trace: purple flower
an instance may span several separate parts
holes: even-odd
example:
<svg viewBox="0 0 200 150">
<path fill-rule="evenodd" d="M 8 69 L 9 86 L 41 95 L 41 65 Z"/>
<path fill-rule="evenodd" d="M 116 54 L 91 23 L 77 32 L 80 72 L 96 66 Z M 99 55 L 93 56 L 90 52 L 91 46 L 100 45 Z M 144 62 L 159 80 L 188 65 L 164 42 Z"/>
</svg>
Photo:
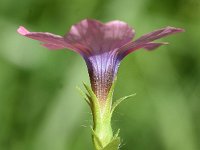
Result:
<svg viewBox="0 0 200 150">
<path fill-rule="evenodd" d="M 153 41 L 172 34 L 179 32 L 183 32 L 184 30 L 179 28 L 169 27 L 163 28 L 144 35 L 138 39 L 134 41 L 132 41 L 136 32 L 124 22 L 120 21 L 112 21 L 104 24 L 96 20 L 90 20 L 86 19 L 72 26 L 69 32 L 64 36 L 55 35 L 47 32 L 30 32 L 23 27 L 19 27 L 18 32 L 22 35 L 42 42 L 42 46 L 46 47 L 53 50 L 67 48 L 72 50 L 80 54 L 84 59 L 87 65 L 91 83 L 92 88 L 97 97 L 100 101 L 104 103 L 106 99 L 110 89 L 115 79 L 118 69 L 120 62 L 125 56 L 138 49 L 143 48 L 147 50 L 152 50 L 158 47 L 168 43 L 160 42 L 153 42 Z"/>
</svg>

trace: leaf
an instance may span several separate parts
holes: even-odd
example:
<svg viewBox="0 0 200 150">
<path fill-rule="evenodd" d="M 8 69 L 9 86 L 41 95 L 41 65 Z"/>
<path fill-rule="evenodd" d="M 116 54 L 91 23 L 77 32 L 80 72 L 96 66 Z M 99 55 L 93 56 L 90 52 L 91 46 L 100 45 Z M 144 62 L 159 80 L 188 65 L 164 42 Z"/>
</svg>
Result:
<svg viewBox="0 0 200 150">
<path fill-rule="evenodd" d="M 114 139 L 104 148 L 101 150 L 118 150 L 120 145 L 120 138 L 118 137 Z"/>
<path fill-rule="evenodd" d="M 123 97 L 115 101 L 112 107 L 111 114 L 113 113 L 116 108 L 120 103 L 126 99 L 127 99 L 136 95 L 136 93 L 134 94 L 132 94 L 128 96 Z"/>
</svg>

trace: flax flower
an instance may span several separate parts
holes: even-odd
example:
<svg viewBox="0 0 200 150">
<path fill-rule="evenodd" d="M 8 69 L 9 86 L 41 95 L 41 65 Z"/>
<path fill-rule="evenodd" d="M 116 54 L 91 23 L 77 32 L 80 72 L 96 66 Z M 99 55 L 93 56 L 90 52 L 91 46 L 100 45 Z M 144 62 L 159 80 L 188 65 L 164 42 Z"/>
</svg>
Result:
<svg viewBox="0 0 200 150">
<path fill-rule="evenodd" d="M 156 40 L 166 36 L 174 34 L 178 32 L 182 32 L 183 29 L 171 27 L 168 27 L 156 30 L 150 33 L 144 35 L 134 41 L 131 40 L 134 38 L 135 32 L 129 25 L 124 22 L 120 21 L 114 21 L 108 22 L 104 24 L 96 20 L 85 19 L 78 23 L 72 26 L 68 33 L 63 36 L 61 36 L 46 32 L 31 32 L 21 26 L 18 30 L 18 33 L 26 37 L 37 40 L 41 42 L 43 46 L 51 50 L 64 49 L 69 49 L 81 55 L 84 59 L 86 63 L 88 70 L 92 89 L 99 103 L 100 107 L 104 107 L 110 90 L 116 77 L 119 65 L 122 59 L 129 54 L 137 50 L 142 48 L 148 50 L 152 50 L 168 43 L 163 42 L 153 42 Z M 105 139 L 107 135 L 104 135 L 107 130 L 103 133 L 100 130 L 98 134 L 97 127 L 94 127 L 94 129 L 101 143 L 99 147 L 107 145 L 110 142 L 106 142 L 102 139 Z M 105 140 L 111 140 L 112 134 L 112 132 L 110 136 Z M 98 129 L 101 130 L 106 130 L 104 129 Z M 95 111 L 93 107 L 93 111 Z"/>
</svg>

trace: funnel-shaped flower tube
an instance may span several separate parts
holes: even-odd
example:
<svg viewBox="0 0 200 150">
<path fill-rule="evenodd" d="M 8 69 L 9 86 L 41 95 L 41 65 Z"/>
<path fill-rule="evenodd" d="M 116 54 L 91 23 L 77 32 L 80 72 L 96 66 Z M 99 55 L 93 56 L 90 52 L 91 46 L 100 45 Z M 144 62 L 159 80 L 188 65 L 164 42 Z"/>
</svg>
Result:
<svg viewBox="0 0 200 150">
<path fill-rule="evenodd" d="M 96 20 L 92 20 L 86 19 L 72 26 L 69 32 L 64 36 L 55 35 L 47 32 L 30 32 L 23 27 L 19 27 L 18 31 L 21 35 L 40 41 L 44 47 L 54 50 L 66 48 L 72 50 L 81 55 L 84 59 L 87 65 L 92 89 L 98 100 L 101 108 L 105 107 L 109 92 L 117 75 L 118 67 L 122 59 L 129 54 L 135 50 L 143 48 L 147 50 L 152 50 L 159 47 L 159 46 L 167 44 L 163 42 L 155 42 L 153 41 L 169 35 L 174 34 L 178 32 L 183 32 L 183 29 L 171 27 L 168 27 L 157 30 L 145 35 L 134 41 L 132 41 L 136 32 L 124 22 L 120 21 L 112 21 L 104 24 Z"/>
</svg>

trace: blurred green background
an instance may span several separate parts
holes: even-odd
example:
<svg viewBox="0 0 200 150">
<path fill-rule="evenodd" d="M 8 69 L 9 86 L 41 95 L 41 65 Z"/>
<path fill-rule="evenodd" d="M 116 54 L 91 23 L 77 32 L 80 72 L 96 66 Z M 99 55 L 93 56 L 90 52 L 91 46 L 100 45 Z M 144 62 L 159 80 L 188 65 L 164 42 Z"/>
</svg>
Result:
<svg viewBox="0 0 200 150">
<path fill-rule="evenodd" d="M 115 131 L 119 128 L 121 129 L 122 144 L 121 150 L 200 150 L 200 144 L 200 41 L 200 0 L 194 0 L 75 0 L 0 0 L 0 114 L 0 150 L 93 150 L 90 135 L 90 126 L 92 122 L 90 111 L 87 105 L 82 99 L 75 87 L 81 86 L 83 80 L 89 83 L 87 71 L 85 64 L 81 57 L 74 53 L 68 50 L 60 51 L 49 51 L 39 45 L 39 42 L 28 39 L 18 35 L 16 31 L 18 26 L 22 25 L 33 31 L 46 31 L 62 35 L 67 32 L 72 24 L 76 23 L 85 18 L 94 18 L 105 22 L 117 19 L 126 22 L 135 28 L 137 37 L 150 31 L 170 25 L 183 28 L 187 31 L 161 40 L 170 42 L 171 44 L 160 48 L 152 52 L 141 50 L 134 53 L 125 58 L 120 66 L 114 98 L 116 99 L 132 93 L 138 93 L 135 97 L 123 103 L 116 112 L 113 118 L 113 127 Z"/>
</svg>

